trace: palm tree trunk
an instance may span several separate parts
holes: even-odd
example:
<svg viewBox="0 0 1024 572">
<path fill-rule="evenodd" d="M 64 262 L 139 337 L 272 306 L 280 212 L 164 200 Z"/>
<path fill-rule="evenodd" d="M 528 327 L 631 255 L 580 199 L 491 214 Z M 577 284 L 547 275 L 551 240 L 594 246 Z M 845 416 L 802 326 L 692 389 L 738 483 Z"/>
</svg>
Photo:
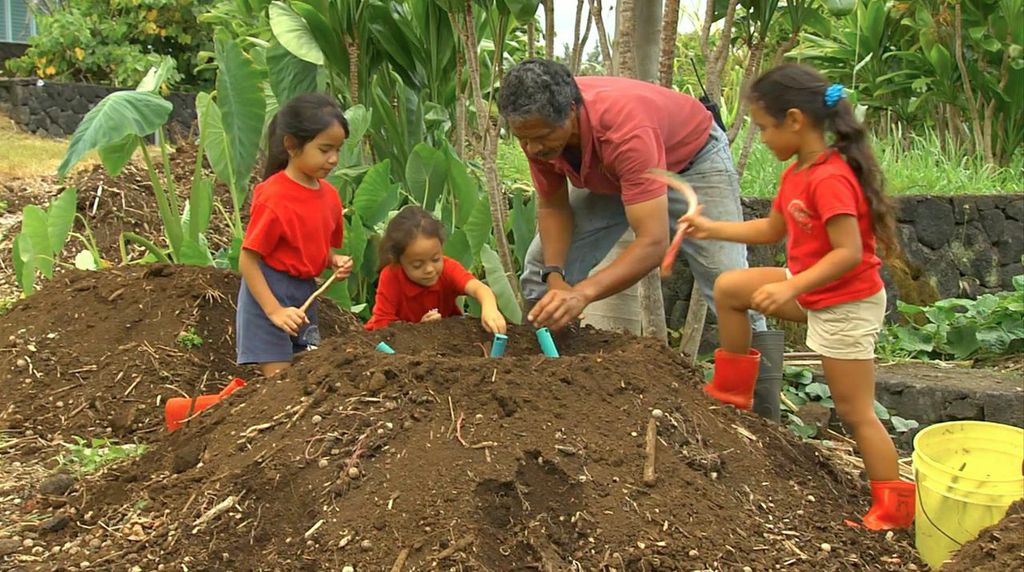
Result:
<svg viewBox="0 0 1024 572">
<path fill-rule="evenodd" d="M 593 25 L 594 17 L 593 13 L 588 10 L 588 14 L 586 23 L 578 49 L 575 52 L 573 75 L 577 74 L 581 68 L 582 62 L 585 56 L 586 46 L 588 42 Z"/>
<path fill-rule="evenodd" d="M 753 146 L 755 136 L 759 131 L 757 127 L 754 123 L 750 123 L 746 133 L 744 141 L 736 168 L 738 177 L 741 181 Z"/>
<path fill-rule="evenodd" d="M 722 75 L 729 59 L 733 26 L 738 0 L 729 0 L 718 43 L 705 61 L 706 73 L 706 85 L 708 94 L 712 101 L 719 102 L 722 97 Z M 710 11 L 706 13 L 705 23 L 709 36 L 703 40 L 702 44 L 710 41 L 710 23 L 706 21 L 713 18 L 713 10 L 714 0 L 709 0 L 708 4 Z M 702 50 L 711 48 L 702 45 Z"/>
<path fill-rule="evenodd" d="M 636 77 L 636 64 L 635 41 L 636 28 L 634 0 L 618 0 L 616 36 L 613 45 L 616 75 L 627 77 Z"/>
<path fill-rule="evenodd" d="M 747 114 L 748 102 L 747 98 L 742 95 L 759 72 L 761 66 L 764 49 L 764 38 L 755 40 L 755 44 L 751 47 L 741 83 L 739 103 L 736 115 L 727 133 L 730 144 L 734 141 L 737 136 Z"/>
<path fill-rule="evenodd" d="M 545 57 L 550 60 L 554 59 L 554 43 L 555 35 L 554 12 L 554 0 L 544 0 L 545 12 Z"/>
<path fill-rule="evenodd" d="M 608 40 L 608 36 L 605 28 L 602 11 L 602 0 L 590 0 L 590 10 L 593 15 L 599 38 L 599 45 L 602 56 L 602 60 L 606 73 L 614 75 L 614 64 Z"/>
<path fill-rule="evenodd" d="M 532 18 L 527 24 L 527 33 L 528 39 L 527 54 L 529 59 L 535 58 L 536 54 L 536 48 L 535 44 L 536 40 L 536 20 Z"/>
<path fill-rule="evenodd" d="M 359 75 L 360 71 L 359 67 L 360 47 L 358 36 L 355 35 L 350 38 L 346 37 L 345 42 L 348 53 L 349 61 L 349 87 L 352 104 L 354 106 L 359 104 Z"/>
<path fill-rule="evenodd" d="M 967 98 L 969 111 L 971 115 L 976 150 L 983 150 L 985 146 L 981 129 L 981 119 L 979 113 L 979 107 L 980 103 L 975 97 L 970 78 L 963 56 L 962 21 L 961 4 L 958 0 L 955 5 L 955 16 L 954 27 L 956 59 Z M 991 162 L 990 157 L 986 156 L 986 161 Z"/>
<path fill-rule="evenodd" d="M 665 87 L 671 87 L 674 74 L 674 64 L 676 52 L 676 45 L 678 36 L 679 0 L 666 0 L 664 12 L 664 20 L 661 33 L 661 41 L 659 83 Z"/>
<path fill-rule="evenodd" d="M 580 49 L 580 41 L 583 9 L 585 0 L 577 0 L 574 25 L 573 40 L 570 53 L 568 55 L 569 60 L 567 63 L 571 71 L 575 74 L 576 70 L 576 63 Z"/>
<path fill-rule="evenodd" d="M 465 0 L 464 13 L 465 27 L 461 30 L 468 64 L 469 82 L 472 88 L 476 109 L 477 127 L 483 138 L 482 156 L 493 230 L 499 257 L 518 304 L 523 308 L 523 300 L 506 232 L 503 213 L 505 212 L 497 169 L 498 137 L 498 126 L 492 123 L 488 108 L 484 99 L 480 84 L 480 70 L 478 58 L 478 46 L 474 23 L 473 0 Z M 495 69 L 491 79 L 492 84 L 497 82 L 500 71 Z"/>
</svg>

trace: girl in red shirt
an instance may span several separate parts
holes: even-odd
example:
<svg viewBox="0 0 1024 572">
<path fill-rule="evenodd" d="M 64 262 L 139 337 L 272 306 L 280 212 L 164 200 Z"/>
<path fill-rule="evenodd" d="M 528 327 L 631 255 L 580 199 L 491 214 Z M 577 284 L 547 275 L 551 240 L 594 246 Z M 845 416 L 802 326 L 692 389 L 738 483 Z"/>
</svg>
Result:
<svg viewBox="0 0 1024 572">
<path fill-rule="evenodd" d="M 909 527 L 914 517 L 914 485 L 900 480 L 895 445 L 874 412 L 874 344 L 885 315 L 886 297 L 879 271 L 881 262 L 876 253 L 876 236 L 887 256 L 897 251 L 893 210 L 883 191 L 883 179 L 863 126 L 856 119 L 840 84 L 830 84 L 816 70 L 796 64 L 785 64 L 762 75 L 750 88 L 751 117 L 761 132 L 761 139 L 781 162 L 797 157 L 781 176 L 780 188 L 768 218 L 742 222 L 712 221 L 698 214 L 681 218 L 694 238 L 724 240 L 753 244 L 771 244 L 787 238 L 787 268 L 755 268 L 722 273 L 714 288 L 722 347 L 716 351 L 714 377 L 704 390 L 718 400 L 749 409 L 761 354 L 750 348 L 751 330 L 746 311 L 753 309 L 781 319 L 808 323 L 807 346 L 822 355 L 824 371 L 838 413 L 855 438 L 871 482 L 872 506 L 862 521 L 871 530 Z"/>
<path fill-rule="evenodd" d="M 481 324 L 490 333 L 506 333 L 506 321 L 499 310 L 493 291 L 471 274 L 457 261 L 443 255 L 443 225 L 427 211 L 417 206 L 411 205 L 405 207 L 389 222 L 380 246 L 381 269 L 372 318 L 364 327 L 368 330 L 383 328 L 395 321 L 414 322 L 428 322 L 463 314 L 456 303 L 456 297 L 466 294 L 476 299 L 481 305 Z"/>
<path fill-rule="evenodd" d="M 236 314 L 236 346 L 238 364 L 257 363 L 262 373 L 269 376 L 289 367 L 293 354 L 319 344 L 315 303 L 304 313 L 299 308 L 316 289 L 315 279 L 329 266 L 341 280 L 351 275 L 353 260 L 330 250 L 342 246 L 343 230 L 342 207 L 337 190 L 324 179 L 337 164 L 339 151 L 348 135 L 348 123 L 334 100 L 324 95 L 311 93 L 297 96 L 280 109 L 268 127 L 268 153 L 263 181 L 254 190 L 250 218 L 242 245 L 239 263 L 242 279 Z"/>
</svg>

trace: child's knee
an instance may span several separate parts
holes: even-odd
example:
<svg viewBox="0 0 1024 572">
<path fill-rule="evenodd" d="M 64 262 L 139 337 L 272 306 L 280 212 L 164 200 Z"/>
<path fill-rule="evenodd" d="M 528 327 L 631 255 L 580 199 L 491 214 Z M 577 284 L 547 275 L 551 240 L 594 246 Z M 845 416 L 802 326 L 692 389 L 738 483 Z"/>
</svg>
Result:
<svg viewBox="0 0 1024 572">
<path fill-rule="evenodd" d="M 845 406 L 837 402 L 836 405 L 836 411 L 839 417 L 844 424 L 851 429 L 868 426 L 879 422 L 878 418 L 874 411 L 873 407 L 868 407 L 858 406 L 854 407 L 850 406 Z"/>
<path fill-rule="evenodd" d="M 715 283 L 713 291 L 713 296 L 717 306 L 722 306 L 735 307 L 748 305 L 747 294 L 748 289 L 745 285 L 742 270 L 730 270 L 720 274 Z"/>
</svg>

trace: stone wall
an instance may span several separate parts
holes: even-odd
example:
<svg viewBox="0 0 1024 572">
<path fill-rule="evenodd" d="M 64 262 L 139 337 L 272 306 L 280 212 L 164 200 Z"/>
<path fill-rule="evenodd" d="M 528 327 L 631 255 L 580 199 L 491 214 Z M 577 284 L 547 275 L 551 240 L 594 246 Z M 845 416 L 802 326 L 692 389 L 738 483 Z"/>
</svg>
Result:
<svg viewBox="0 0 1024 572">
<path fill-rule="evenodd" d="M 902 196 L 895 199 L 898 210 L 898 231 L 903 252 L 903 269 L 887 263 L 883 270 L 891 313 L 897 299 L 916 304 L 927 304 L 943 298 L 962 297 L 974 298 L 983 293 L 1012 289 L 1012 276 L 1024 274 L 1021 258 L 1024 254 L 1024 194 L 966 196 Z M 673 277 L 662 286 L 670 329 L 679 329 L 684 323 L 690 295 L 690 276 L 684 265 L 680 265 Z M 782 266 L 785 261 L 784 244 L 750 246 L 748 258 L 751 266 Z M 766 216 L 772 199 L 743 198 L 745 217 L 749 219 Z M 715 331 L 712 318 L 708 332 Z"/>
<path fill-rule="evenodd" d="M 88 111 L 101 100 L 112 92 L 126 89 L 95 85 L 49 82 L 36 79 L 9 79 L 0 81 L 0 110 L 7 112 L 18 126 L 37 135 L 56 137 L 70 137 Z M 165 97 L 174 105 L 169 122 L 173 130 L 188 132 L 196 120 L 195 94 L 172 93 Z"/>
</svg>

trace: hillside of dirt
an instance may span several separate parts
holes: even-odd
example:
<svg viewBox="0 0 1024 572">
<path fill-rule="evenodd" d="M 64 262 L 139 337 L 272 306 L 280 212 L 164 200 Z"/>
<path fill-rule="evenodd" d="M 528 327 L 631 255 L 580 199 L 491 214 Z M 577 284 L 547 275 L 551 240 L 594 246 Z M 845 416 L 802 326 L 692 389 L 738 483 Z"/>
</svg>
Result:
<svg viewBox="0 0 1024 572">
<path fill-rule="evenodd" d="M 51 282 L 0 320 L 0 339 L 10 340 L 0 363 L 0 393 L 13 398 L 0 414 L 18 466 L 46 467 L 20 488 L 0 482 L 0 499 L 10 499 L 0 517 L 0 567 L 35 570 L 316 570 L 566 570 L 906 570 L 916 566 L 908 533 L 874 534 L 842 524 L 867 510 L 867 489 L 782 428 L 720 406 L 701 394 L 698 373 L 656 341 L 590 330 L 557 338 L 563 358 L 544 358 L 529 327 L 513 327 L 506 358 L 487 359 L 488 337 L 474 320 L 464 318 L 364 333 L 342 316 L 328 317 L 324 345 L 299 357 L 294 368 L 279 379 L 256 381 L 170 435 L 162 431 L 161 399 L 215 389 L 239 372 L 231 363 L 235 277 L 215 270 L 156 266 L 98 273 L 74 273 Z M 55 476 L 53 442 L 74 434 L 148 443 L 147 454 L 92 475 Z M 642 483 L 647 425 L 656 423 L 655 484 Z M 203 346 L 187 350 L 175 341 L 189 327 L 204 339 Z M 373 350 L 382 339 L 397 351 L 393 356 Z"/>
<path fill-rule="evenodd" d="M 1005 516 L 1000 522 L 981 531 L 976 539 L 963 546 L 954 556 L 951 562 L 942 567 L 943 572 L 1001 572 L 1024 569 L 1024 499 L 1011 505 Z"/>
</svg>

